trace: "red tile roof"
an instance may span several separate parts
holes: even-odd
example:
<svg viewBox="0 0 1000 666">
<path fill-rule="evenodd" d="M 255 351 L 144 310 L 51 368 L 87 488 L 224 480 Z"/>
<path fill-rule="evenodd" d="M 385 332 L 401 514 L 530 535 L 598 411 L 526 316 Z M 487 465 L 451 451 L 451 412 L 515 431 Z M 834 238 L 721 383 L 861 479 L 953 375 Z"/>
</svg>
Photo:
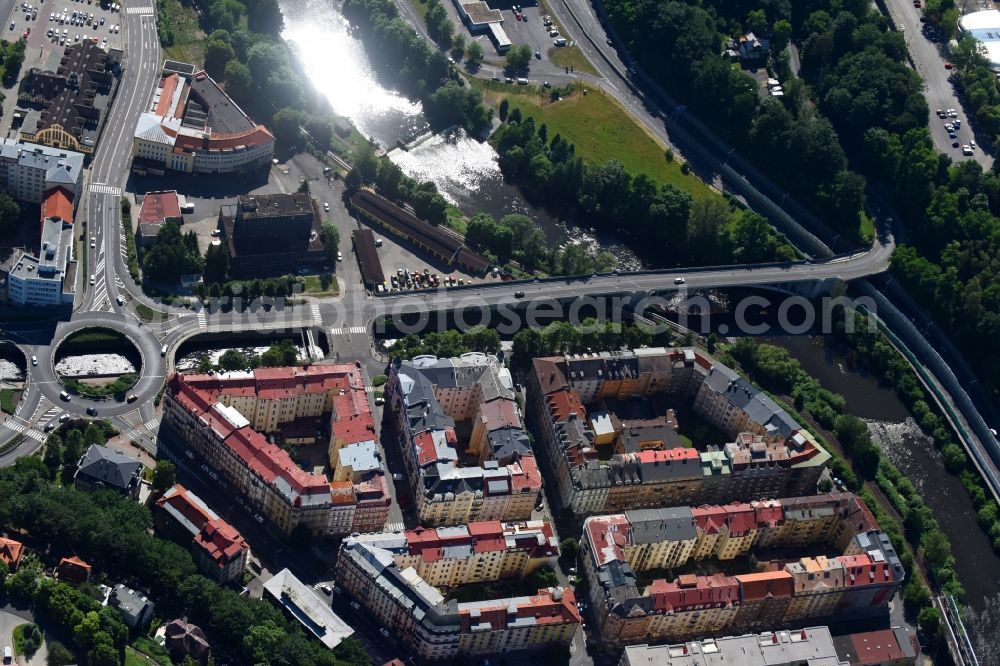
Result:
<svg viewBox="0 0 1000 666">
<path fill-rule="evenodd" d="M 180 76 L 176 73 L 171 74 L 161 78 L 159 87 L 161 92 L 155 111 L 156 115 L 163 117 L 166 115 L 171 99 L 180 81 Z"/>
<path fill-rule="evenodd" d="M 756 517 L 752 505 L 745 503 L 733 503 L 722 507 L 726 512 L 730 534 L 745 534 L 750 532 L 757 528 Z"/>
<path fill-rule="evenodd" d="M 67 223 L 73 223 L 73 206 L 74 196 L 70 191 L 60 186 L 56 186 L 47 191 L 42 202 L 41 207 L 40 217 L 43 222 L 46 217 L 58 218 Z"/>
<path fill-rule="evenodd" d="M 654 580 L 648 587 L 645 593 L 653 597 L 654 609 L 665 612 L 676 612 L 697 606 L 728 607 L 740 603 L 739 585 L 736 579 L 720 573 L 709 576 L 684 575 L 672 582 L 661 579 Z"/>
<path fill-rule="evenodd" d="M 517 427 L 522 427 L 521 420 L 517 412 L 516 402 L 512 400 L 499 399 L 481 404 L 479 418 L 489 431 L 499 429 L 506 426 Z"/>
<path fill-rule="evenodd" d="M 0 560 L 6 563 L 11 570 L 15 569 L 18 565 L 24 553 L 24 547 L 22 543 L 18 541 L 6 538 L 0 537 Z"/>
<path fill-rule="evenodd" d="M 865 666 L 892 663 L 907 657 L 899 644 L 896 633 L 892 628 L 874 631 L 851 634 L 847 636 L 853 648 L 855 658 L 850 661 L 854 666 Z"/>
<path fill-rule="evenodd" d="M 693 448 L 677 447 L 669 449 L 640 451 L 635 454 L 638 460 L 643 463 L 649 463 L 682 460 L 699 460 L 699 454 L 697 450 Z"/>
<path fill-rule="evenodd" d="M 582 419 L 586 419 L 586 411 L 580 400 L 579 395 L 574 391 L 570 389 L 561 389 L 552 392 L 548 395 L 547 400 L 553 422 L 562 422 L 568 420 L 569 416 L 575 413 Z"/>
<path fill-rule="evenodd" d="M 249 547 L 239 532 L 233 527 L 221 519 L 215 519 L 206 522 L 201 531 L 194 539 L 194 543 L 203 550 L 216 562 L 221 565 L 232 561 L 240 557 Z"/>
<path fill-rule="evenodd" d="M 176 191 L 155 191 L 146 193 L 143 197 L 140 209 L 139 218 L 139 224 L 159 224 L 168 219 L 181 217 L 179 198 Z"/>
</svg>

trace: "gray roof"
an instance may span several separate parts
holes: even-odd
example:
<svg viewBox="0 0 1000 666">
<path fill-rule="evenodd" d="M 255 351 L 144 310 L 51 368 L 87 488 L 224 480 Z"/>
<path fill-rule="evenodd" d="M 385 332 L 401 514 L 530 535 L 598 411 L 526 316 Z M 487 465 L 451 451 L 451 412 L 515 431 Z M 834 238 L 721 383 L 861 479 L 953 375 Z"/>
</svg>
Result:
<svg viewBox="0 0 1000 666">
<path fill-rule="evenodd" d="M 683 644 L 654 646 L 638 645 L 626 647 L 621 663 L 624 666 L 721 666 L 731 664 L 746 666 L 848 666 L 838 656 L 833 639 L 827 627 L 813 627 L 792 631 L 783 630 L 756 635 L 750 634 L 688 642 Z"/>
<path fill-rule="evenodd" d="M 329 601 L 319 596 L 314 589 L 304 584 L 285 567 L 264 584 L 264 589 L 298 621 L 328 648 L 333 649 L 345 639 L 353 634 L 354 630 L 331 609 Z"/>
<path fill-rule="evenodd" d="M 154 604 L 144 595 L 121 584 L 116 584 L 113 589 L 108 601 L 110 605 L 129 617 L 139 620 L 147 607 L 151 608 Z"/>
<path fill-rule="evenodd" d="M 121 452 L 100 445 L 92 445 L 81 458 L 76 475 L 88 476 L 93 483 L 101 483 L 110 487 L 124 490 L 130 487 L 142 467 L 142 463 Z"/>
<path fill-rule="evenodd" d="M 630 539 L 632 543 L 639 544 L 657 543 L 664 541 L 684 541 L 696 538 L 697 534 L 693 513 L 690 507 L 672 507 L 670 508 L 629 510 L 625 512 L 626 517 L 630 524 Z"/>
<path fill-rule="evenodd" d="M 530 441 L 524 429 L 511 426 L 506 427 L 489 432 L 488 438 L 494 459 L 503 464 L 507 464 L 525 454 L 531 453 Z"/>
</svg>

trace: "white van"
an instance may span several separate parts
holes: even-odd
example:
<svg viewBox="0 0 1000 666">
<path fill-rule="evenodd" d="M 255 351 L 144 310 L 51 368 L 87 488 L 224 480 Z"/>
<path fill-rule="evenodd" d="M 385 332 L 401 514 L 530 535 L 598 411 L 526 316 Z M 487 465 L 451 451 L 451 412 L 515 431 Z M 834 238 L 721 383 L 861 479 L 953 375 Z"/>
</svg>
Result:
<svg viewBox="0 0 1000 666">
<path fill-rule="evenodd" d="M 161 349 L 161 357 L 165 357 L 167 353 L 168 347 L 167 345 L 163 345 Z"/>
</svg>

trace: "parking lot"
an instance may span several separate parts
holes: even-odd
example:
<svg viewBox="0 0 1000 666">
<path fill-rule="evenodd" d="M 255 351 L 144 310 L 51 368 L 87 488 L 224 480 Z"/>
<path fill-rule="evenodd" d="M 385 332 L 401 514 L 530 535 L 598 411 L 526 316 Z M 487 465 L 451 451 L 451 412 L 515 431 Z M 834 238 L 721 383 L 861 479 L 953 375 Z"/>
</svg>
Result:
<svg viewBox="0 0 1000 666">
<path fill-rule="evenodd" d="M 123 20 L 120 4 L 112 3 L 104 7 L 89 0 L 50 0 L 46 2 L 35 0 L 34 4 L 26 2 L 15 4 L 6 24 L 5 38 L 11 40 L 24 36 L 27 40 L 26 54 L 34 49 L 44 50 L 67 46 L 90 38 L 106 48 L 122 48 L 121 24 Z"/>
</svg>

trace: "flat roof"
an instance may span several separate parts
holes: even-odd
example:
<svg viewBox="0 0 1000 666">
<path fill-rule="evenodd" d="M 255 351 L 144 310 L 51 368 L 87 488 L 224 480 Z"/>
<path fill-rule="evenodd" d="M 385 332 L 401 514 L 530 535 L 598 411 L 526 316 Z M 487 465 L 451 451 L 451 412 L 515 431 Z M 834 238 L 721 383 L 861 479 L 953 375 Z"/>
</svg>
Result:
<svg viewBox="0 0 1000 666">
<path fill-rule="evenodd" d="M 161 223 L 168 219 L 181 217 L 179 199 L 176 191 L 156 191 L 146 193 L 143 197 L 139 215 L 139 224 L 156 224 Z"/>
<path fill-rule="evenodd" d="M 353 634 L 354 630 L 331 609 L 328 601 L 322 598 L 311 588 L 305 585 L 286 568 L 276 574 L 263 585 L 264 589 L 313 635 L 329 648 L 333 649 L 345 639 Z"/>
<path fill-rule="evenodd" d="M 385 284 L 385 278 L 374 240 L 374 233 L 369 229 L 355 229 L 352 234 L 355 250 L 364 281 L 368 285 Z"/>
<path fill-rule="evenodd" d="M 462 8 L 473 25 L 482 25 L 490 23 L 503 23 L 504 20 L 501 12 L 495 9 L 491 9 L 487 3 L 482 1 L 476 1 L 461 4 Z"/>
<path fill-rule="evenodd" d="M 212 78 L 202 71 L 194 75 L 190 82 L 192 97 L 188 101 L 188 107 L 185 114 L 185 121 L 193 103 L 201 103 L 203 110 L 207 115 L 207 125 L 213 133 L 234 134 L 247 132 L 257 127 L 236 103 L 226 95 Z"/>
<path fill-rule="evenodd" d="M 981 49 L 993 68 L 1000 67 L 1000 10 L 993 9 L 969 13 L 959 18 L 958 25 L 961 32 L 972 37 L 981 44 Z"/>
</svg>

